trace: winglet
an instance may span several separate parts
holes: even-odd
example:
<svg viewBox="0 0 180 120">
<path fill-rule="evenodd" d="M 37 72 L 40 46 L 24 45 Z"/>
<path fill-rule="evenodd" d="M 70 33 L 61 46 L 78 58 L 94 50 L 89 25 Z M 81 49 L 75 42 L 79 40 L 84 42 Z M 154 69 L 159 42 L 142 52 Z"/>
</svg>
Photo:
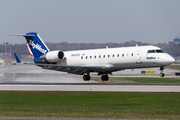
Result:
<svg viewBox="0 0 180 120">
<path fill-rule="evenodd" d="M 21 63 L 21 62 L 17 55 L 16 54 L 15 52 L 14 54 L 15 58 L 17 63 Z"/>
</svg>

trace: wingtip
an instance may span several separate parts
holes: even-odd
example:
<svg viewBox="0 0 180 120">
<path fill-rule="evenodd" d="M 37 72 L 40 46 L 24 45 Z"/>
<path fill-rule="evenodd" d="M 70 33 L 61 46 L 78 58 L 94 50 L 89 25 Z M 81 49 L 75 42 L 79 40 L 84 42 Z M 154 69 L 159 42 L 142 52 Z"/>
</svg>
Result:
<svg viewBox="0 0 180 120">
<path fill-rule="evenodd" d="M 17 55 L 16 54 L 15 52 L 14 54 L 15 58 L 17 63 L 21 63 L 21 62 Z"/>
</svg>

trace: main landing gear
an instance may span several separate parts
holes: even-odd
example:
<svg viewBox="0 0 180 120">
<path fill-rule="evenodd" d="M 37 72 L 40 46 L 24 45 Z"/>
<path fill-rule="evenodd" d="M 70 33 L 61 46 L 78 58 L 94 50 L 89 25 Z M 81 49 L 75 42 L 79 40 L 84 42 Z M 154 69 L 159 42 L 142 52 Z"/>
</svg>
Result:
<svg viewBox="0 0 180 120">
<path fill-rule="evenodd" d="M 161 73 L 160 72 L 160 77 L 164 77 L 166 75 L 163 73 L 164 67 L 160 67 Z"/>
<path fill-rule="evenodd" d="M 87 75 L 84 75 L 83 78 L 84 81 L 89 81 L 91 78 L 88 72 Z M 101 77 L 102 82 L 103 81 L 108 81 L 109 78 L 107 74 L 103 75 Z"/>
<path fill-rule="evenodd" d="M 88 75 L 84 75 L 83 78 L 84 81 L 88 81 L 92 78 Z"/>
<path fill-rule="evenodd" d="M 108 75 L 102 75 L 101 78 L 102 81 L 108 81 L 109 78 Z"/>
</svg>

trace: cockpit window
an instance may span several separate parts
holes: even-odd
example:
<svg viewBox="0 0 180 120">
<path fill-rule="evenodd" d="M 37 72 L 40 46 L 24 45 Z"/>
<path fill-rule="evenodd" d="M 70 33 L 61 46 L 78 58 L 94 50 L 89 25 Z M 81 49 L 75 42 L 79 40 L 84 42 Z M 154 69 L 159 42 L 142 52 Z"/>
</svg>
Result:
<svg viewBox="0 0 180 120">
<path fill-rule="evenodd" d="M 160 49 L 156 50 L 148 50 L 148 53 L 164 53 L 164 51 Z"/>
<path fill-rule="evenodd" d="M 164 53 L 164 51 L 162 50 L 156 50 L 157 53 Z"/>
<path fill-rule="evenodd" d="M 148 50 L 148 53 L 155 53 L 155 50 Z"/>
</svg>

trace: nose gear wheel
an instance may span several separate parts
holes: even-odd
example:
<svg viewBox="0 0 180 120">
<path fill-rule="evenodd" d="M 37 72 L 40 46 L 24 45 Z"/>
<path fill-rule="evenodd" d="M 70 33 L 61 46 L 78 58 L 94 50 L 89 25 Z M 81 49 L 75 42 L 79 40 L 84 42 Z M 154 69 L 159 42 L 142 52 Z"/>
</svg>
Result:
<svg viewBox="0 0 180 120">
<path fill-rule="evenodd" d="M 164 67 L 160 67 L 161 73 L 160 72 L 160 77 L 164 77 L 166 75 L 163 73 Z"/>
</svg>

